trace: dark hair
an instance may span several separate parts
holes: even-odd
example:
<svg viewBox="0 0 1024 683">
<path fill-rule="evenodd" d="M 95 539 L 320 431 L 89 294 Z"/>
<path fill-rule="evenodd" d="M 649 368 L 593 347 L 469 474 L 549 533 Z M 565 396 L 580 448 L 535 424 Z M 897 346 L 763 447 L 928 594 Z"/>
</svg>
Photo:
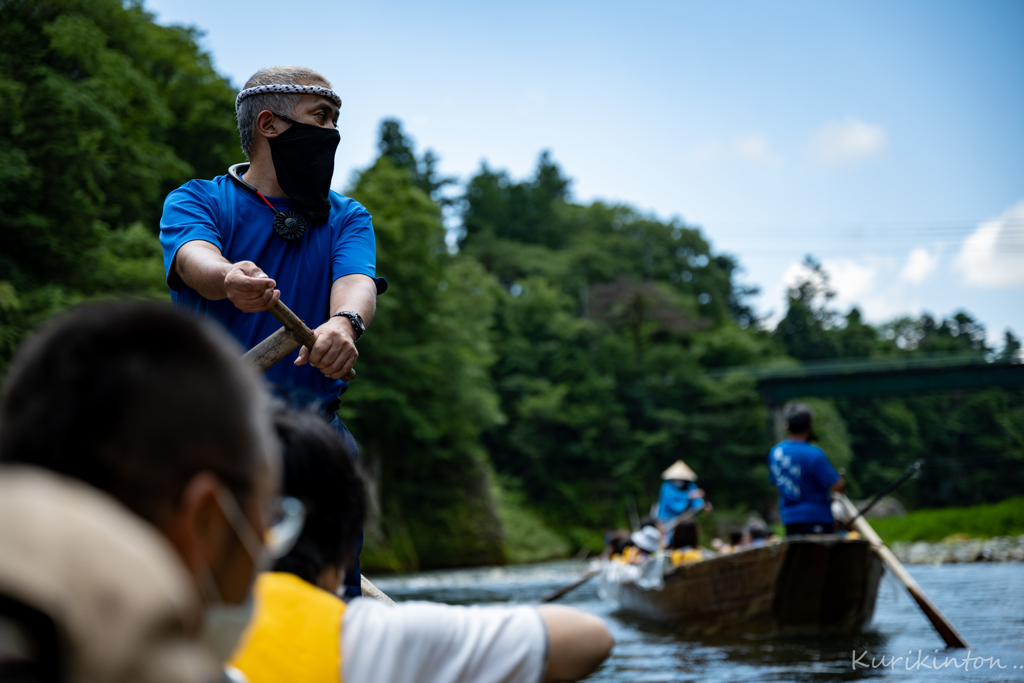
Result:
<svg viewBox="0 0 1024 683">
<path fill-rule="evenodd" d="M 672 539 L 669 548 L 674 549 L 683 548 L 688 546 L 695 548 L 699 546 L 699 526 L 692 520 L 688 520 L 678 524 L 673 532 Z"/>
<path fill-rule="evenodd" d="M 730 541 L 730 545 L 738 545 L 742 542 L 743 536 L 743 529 L 736 529 L 731 531 L 729 535 Z"/>
<path fill-rule="evenodd" d="M 753 540 L 764 539 L 768 537 L 768 530 L 764 527 L 758 525 L 750 526 L 750 535 Z"/>
<path fill-rule="evenodd" d="M 810 431 L 814 417 L 814 411 L 810 406 L 802 403 L 790 403 L 785 406 L 783 416 L 786 423 L 787 431 L 792 434 L 799 434 Z"/>
<path fill-rule="evenodd" d="M 268 430 L 264 439 L 259 426 L 267 399 L 255 376 L 238 362 L 241 349 L 223 332 L 156 302 L 126 301 L 85 305 L 55 319 L 23 343 L 11 366 L 0 399 L 0 461 L 35 465 L 84 481 L 110 494 L 141 516 L 157 524 L 163 507 L 175 504 L 188 480 L 201 470 L 215 473 L 243 503 L 248 497 L 257 465 L 273 442 Z"/>
<path fill-rule="evenodd" d="M 654 527 L 660 530 L 662 525 L 661 521 L 654 516 L 646 516 L 639 521 L 639 528 L 650 526 Z"/>
<path fill-rule="evenodd" d="M 299 539 L 290 552 L 275 563 L 274 570 L 289 572 L 315 585 L 321 573 L 329 566 L 344 568 L 354 557 L 356 537 L 365 519 L 366 495 L 360 470 L 355 461 L 356 454 L 350 452 L 335 430 L 314 412 L 281 412 L 274 421 L 283 447 L 283 494 L 303 501 L 307 511 L 306 521 Z"/>
<path fill-rule="evenodd" d="M 621 554 L 626 548 L 633 544 L 628 530 L 620 530 L 606 533 L 606 544 L 609 555 Z"/>
</svg>

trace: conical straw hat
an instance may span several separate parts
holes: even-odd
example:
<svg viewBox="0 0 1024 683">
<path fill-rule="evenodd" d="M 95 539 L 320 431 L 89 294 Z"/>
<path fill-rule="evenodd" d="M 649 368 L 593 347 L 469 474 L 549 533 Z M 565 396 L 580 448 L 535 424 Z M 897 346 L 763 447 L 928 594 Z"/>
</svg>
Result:
<svg viewBox="0 0 1024 683">
<path fill-rule="evenodd" d="M 662 473 L 662 480 L 674 480 L 697 481 L 697 474 L 681 460 L 678 460 Z"/>
</svg>

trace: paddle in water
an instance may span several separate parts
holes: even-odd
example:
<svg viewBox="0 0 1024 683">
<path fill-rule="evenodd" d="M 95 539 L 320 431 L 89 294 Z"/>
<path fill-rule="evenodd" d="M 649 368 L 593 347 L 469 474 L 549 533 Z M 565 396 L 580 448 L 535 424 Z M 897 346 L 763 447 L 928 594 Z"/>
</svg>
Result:
<svg viewBox="0 0 1024 683">
<path fill-rule="evenodd" d="M 835 497 L 843 506 L 852 519 L 855 528 L 863 538 L 871 543 L 874 549 L 890 571 L 905 587 L 949 648 L 969 648 L 968 643 L 917 583 L 885 544 L 863 516 L 860 516 L 857 509 L 845 495 L 837 493 Z"/>
</svg>

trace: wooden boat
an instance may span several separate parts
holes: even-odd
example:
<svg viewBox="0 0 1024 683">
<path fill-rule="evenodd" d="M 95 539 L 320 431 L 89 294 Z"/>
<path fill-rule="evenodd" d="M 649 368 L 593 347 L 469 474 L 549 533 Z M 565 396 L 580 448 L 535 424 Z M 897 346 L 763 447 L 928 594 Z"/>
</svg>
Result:
<svg viewBox="0 0 1024 683">
<path fill-rule="evenodd" d="M 676 567 L 664 560 L 662 567 L 642 567 L 644 576 L 632 576 L 609 563 L 601 575 L 601 594 L 621 610 L 649 620 L 671 623 L 691 634 L 737 633 L 776 634 L 849 634 L 860 630 L 872 620 L 883 563 L 867 541 L 846 539 L 831 535 L 789 537 L 782 542 L 751 548 Z M 653 580 L 659 569 L 663 575 L 660 589 Z"/>
</svg>

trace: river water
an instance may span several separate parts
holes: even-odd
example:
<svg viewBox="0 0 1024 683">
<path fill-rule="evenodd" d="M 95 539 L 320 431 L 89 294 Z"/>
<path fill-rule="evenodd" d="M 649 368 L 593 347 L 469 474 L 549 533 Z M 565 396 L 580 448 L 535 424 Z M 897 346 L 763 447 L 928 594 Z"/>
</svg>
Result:
<svg viewBox="0 0 1024 683">
<path fill-rule="evenodd" d="M 588 680 L 607 683 L 698 681 L 704 683 L 768 681 L 816 682 L 879 679 L 895 681 L 1024 681 L 1024 563 L 935 565 L 907 567 L 910 572 L 974 648 L 969 654 L 963 651 L 942 651 L 943 643 L 908 594 L 887 573 L 880 586 L 874 619 L 866 632 L 852 637 L 819 639 L 692 638 L 674 632 L 669 628 L 651 625 L 617 612 L 598 598 L 595 579 L 565 596 L 561 602 L 600 616 L 605 620 L 617 641 L 611 658 Z M 588 566 L 582 562 L 559 562 L 513 567 L 429 572 L 372 578 L 378 586 L 396 600 L 428 600 L 462 605 L 529 604 L 583 574 Z"/>
</svg>

